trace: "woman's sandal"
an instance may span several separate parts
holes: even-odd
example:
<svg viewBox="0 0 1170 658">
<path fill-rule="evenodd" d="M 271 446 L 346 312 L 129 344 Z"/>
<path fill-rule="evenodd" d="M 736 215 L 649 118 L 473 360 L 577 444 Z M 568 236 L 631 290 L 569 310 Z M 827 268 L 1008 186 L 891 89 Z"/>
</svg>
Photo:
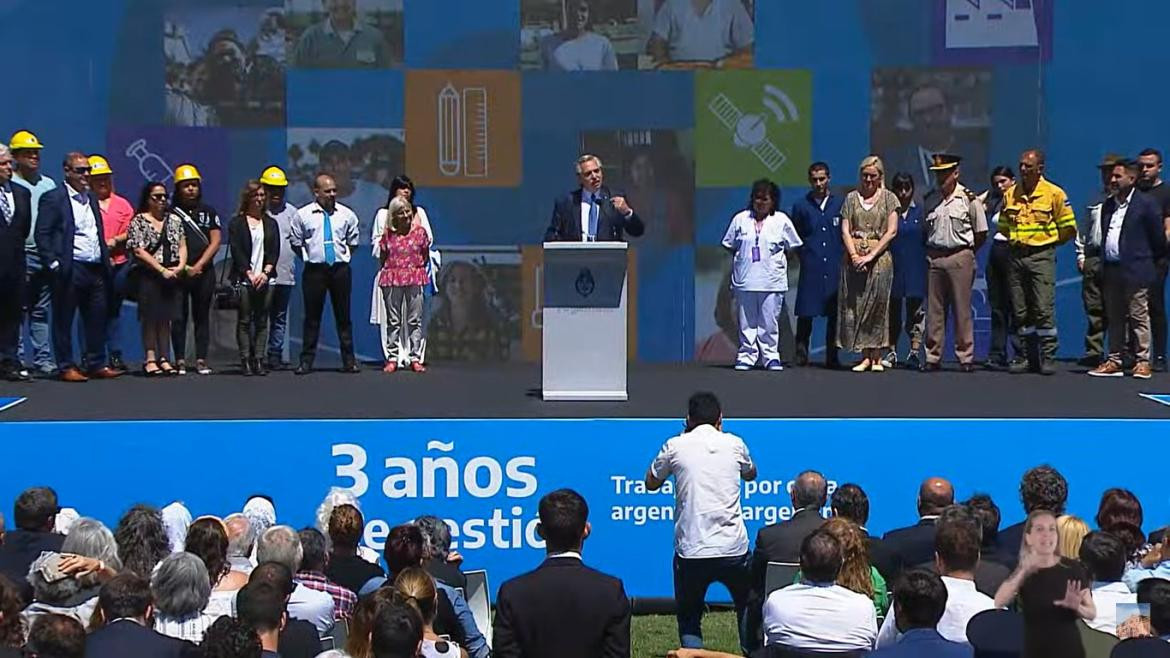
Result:
<svg viewBox="0 0 1170 658">
<path fill-rule="evenodd" d="M 146 360 L 143 365 L 143 374 L 148 377 L 155 377 L 161 375 L 163 371 L 160 369 L 156 360 Z M 150 369 L 152 365 L 154 369 Z"/>
<path fill-rule="evenodd" d="M 163 358 L 158 360 L 158 364 L 160 369 L 160 372 L 166 375 L 173 375 L 177 372 L 167 359 Z"/>
</svg>

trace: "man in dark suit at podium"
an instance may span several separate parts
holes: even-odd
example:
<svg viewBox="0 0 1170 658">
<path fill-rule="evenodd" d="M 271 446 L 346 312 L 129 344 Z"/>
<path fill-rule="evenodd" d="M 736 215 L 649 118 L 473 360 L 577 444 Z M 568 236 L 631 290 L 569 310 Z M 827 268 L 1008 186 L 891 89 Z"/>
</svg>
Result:
<svg viewBox="0 0 1170 658">
<path fill-rule="evenodd" d="M 495 617 L 493 654 L 498 658 L 628 658 L 630 654 L 630 604 L 620 580 L 585 566 L 581 557 L 582 546 L 590 531 L 587 502 L 576 492 L 566 488 L 547 494 L 539 503 L 539 533 L 546 542 L 547 557 L 539 568 L 504 583 L 499 590 Z"/>
<path fill-rule="evenodd" d="M 0 144 L 0 289 L 6 290 L 0 301 L 0 377 L 12 381 L 31 381 L 31 376 L 21 363 L 18 352 L 22 312 L 22 298 L 25 275 L 25 242 L 31 229 L 31 195 L 27 189 L 11 182 L 13 171 L 13 157 L 7 146 Z"/>
<path fill-rule="evenodd" d="M 545 242 L 564 241 L 582 242 L 601 241 L 623 241 L 625 234 L 635 237 L 641 236 L 645 230 L 643 222 L 627 203 L 625 197 L 619 193 L 614 195 L 603 183 L 602 163 L 597 156 L 586 154 L 577 159 L 576 169 L 580 187 L 556 200 L 551 221 L 544 238 Z"/>
</svg>

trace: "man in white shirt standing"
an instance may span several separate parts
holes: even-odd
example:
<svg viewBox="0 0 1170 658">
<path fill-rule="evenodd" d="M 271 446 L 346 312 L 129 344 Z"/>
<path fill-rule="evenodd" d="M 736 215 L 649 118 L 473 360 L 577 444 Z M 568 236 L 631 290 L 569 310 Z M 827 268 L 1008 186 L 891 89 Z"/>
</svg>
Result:
<svg viewBox="0 0 1170 658">
<path fill-rule="evenodd" d="M 352 280 L 350 261 L 353 249 L 360 243 L 359 220 L 349 208 L 337 202 L 338 188 L 333 176 L 319 173 L 314 182 L 315 201 L 300 209 L 291 224 L 289 243 L 304 260 L 302 279 L 305 306 L 302 353 L 295 375 L 309 374 L 313 368 L 326 294 L 328 294 L 333 312 L 342 360 L 341 372 L 360 373 L 354 352 L 350 306 L 351 302 Z"/>
<path fill-rule="evenodd" d="M 937 526 L 934 540 L 935 552 L 934 565 L 947 591 L 945 609 L 935 628 L 943 638 L 952 642 L 967 643 L 966 627 L 970 619 L 978 613 L 995 607 L 994 599 L 976 590 L 975 573 L 980 558 L 981 528 L 972 522 L 956 519 L 940 521 Z M 902 631 L 897 626 L 896 610 L 892 608 L 881 627 L 877 640 L 877 648 L 881 649 L 895 645 Z"/>
<path fill-rule="evenodd" d="M 786 650 L 828 652 L 868 651 L 873 648 L 877 634 L 876 611 L 869 597 L 835 584 L 843 563 L 843 550 L 837 539 L 823 529 L 818 529 L 803 540 L 800 561 L 803 581 L 775 591 L 768 596 L 763 607 L 765 646 L 776 646 Z"/>
<path fill-rule="evenodd" d="M 733 599 L 741 633 L 741 646 L 749 650 L 752 646 L 742 634 L 751 584 L 749 542 L 740 502 L 741 482 L 756 479 L 757 470 L 745 444 L 739 437 L 722 431 L 722 414 L 719 401 L 713 393 L 697 392 L 689 400 L 685 431 L 665 443 L 646 474 L 646 487 L 652 491 L 658 491 L 672 474 L 675 479 L 676 510 L 675 519 L 674 592 L 677 605 L 677 620 L 681 645 L 685 648 L 703 648 L 701 624 L 705 595 L 711 583 L 718 582 L 727 587 Z"/>
</svg>

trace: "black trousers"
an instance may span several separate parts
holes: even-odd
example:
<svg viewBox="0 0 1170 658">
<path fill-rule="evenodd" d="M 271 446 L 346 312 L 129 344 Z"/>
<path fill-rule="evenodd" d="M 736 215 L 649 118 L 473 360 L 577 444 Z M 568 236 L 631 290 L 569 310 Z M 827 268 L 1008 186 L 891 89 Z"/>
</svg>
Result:
<svg viewBox="0 0 1170 658">
<path fill-rule="evenodd" d="M 18 353 L 22 315 L 22 308 L 24 281 L 24 264 L 20 263 L 14 275 L 0 278 L 0 370 L 9 367 L 19 370 L 21 366 Z"/>
<path fill-rule="evenodd" d="M 1009 274 L 1011 258 L 1011 251 L 1008 241 L 992 241 L 986 271 L 987 297 L 990 314 L 990 345 L 987 360 L 997 363 L 1005 363 L 1015 356 L 1023 356 L 1013 318 Z M 1007 351 L 1010 345 L 1011 352 Z"/>
<path fill-rule="evenodd" d="M 826 364 L 833 365 L 838 364 L 837 331 L 837 298 L 834 294 L 826 303 L 825 307 L 827 322 L 825 336 Z M 805 316 L 799 316 L 797 320 L 797 329 L 795 338 L 796 350 L 799 355 L 807 355 L 813 328 L 813 317 Z"/>
<path fill-rule="evenodd" d="M 74 261 L 68 274 L 57 271 L 54 282 L 52 316 L 52 340 L 59 371 L 76 366 L 72 338 L 72 329 L 75 316 L 80 312 L 84 333 L 85 346 L 87 351 L 85 361 L 89 368 L 99 368 L 106 363 L 106 339 L 105 334 L 108 309 L 108 295 L 109 273 L 102 264 Z"/>
<path fill-rule="evenodd" d="M 184 360 L 186 352 L 188 318 L 193 318 L 196 359 L 205 360 L 208 356 L 210 340 L 210 311 L 215 289 L 216 279 L 214 267 L 210 265 L 197 277 L 179 277 L 178 282 L 180 305 L 179 320 L 172 324 L 172 346 L 177 360 Z"/>
<path fill-rule="evenodd" d="M 270 283 L 259 290 L 245 281 L 238 284 L 240 292 L 240 304 L 238 312 L 236 335 L 241 360 L 259 359 L 264 358 L 268 342 L 269 320 L 268 316 L 273 296 L 274 286 Z"/>
<path fill-rule="evenodd" d="M 304 299 L 303 343 L 300 362 L 312 366 L 315 358 L 326 294 L 328 294 L 333 312 L 343 364 L 348 365 L 355 362 L 352 333 L 351 310 L 352 273 L 349 263 L 340 262 L 332 265 L 317 263 L 306 263 L 303 272 L 302 283 Z"/>
</svg>

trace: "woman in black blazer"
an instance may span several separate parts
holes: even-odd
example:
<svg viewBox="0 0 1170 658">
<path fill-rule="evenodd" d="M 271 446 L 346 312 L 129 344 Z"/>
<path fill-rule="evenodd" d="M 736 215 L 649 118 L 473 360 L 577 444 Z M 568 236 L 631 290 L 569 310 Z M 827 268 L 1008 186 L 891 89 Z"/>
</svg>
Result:
<svg viewBox="0 0 1170 658">
<path fill-rule="evenodd" d="M 278 227 L 265 211 L 267 194 L 259 180 L 251 180 L 242 188 L 238 210 L 228 225 L 229 250 L 232 262 L 230 275 L 239 292 L 240 301 L 238 311 L 237 336 L 243 375 L 267 375 L 262 358 L 267 346 L 268 317 L 272 296 L 271 279 L 275 277 L 275 268 L 280 249 Z"/>
</svg>

